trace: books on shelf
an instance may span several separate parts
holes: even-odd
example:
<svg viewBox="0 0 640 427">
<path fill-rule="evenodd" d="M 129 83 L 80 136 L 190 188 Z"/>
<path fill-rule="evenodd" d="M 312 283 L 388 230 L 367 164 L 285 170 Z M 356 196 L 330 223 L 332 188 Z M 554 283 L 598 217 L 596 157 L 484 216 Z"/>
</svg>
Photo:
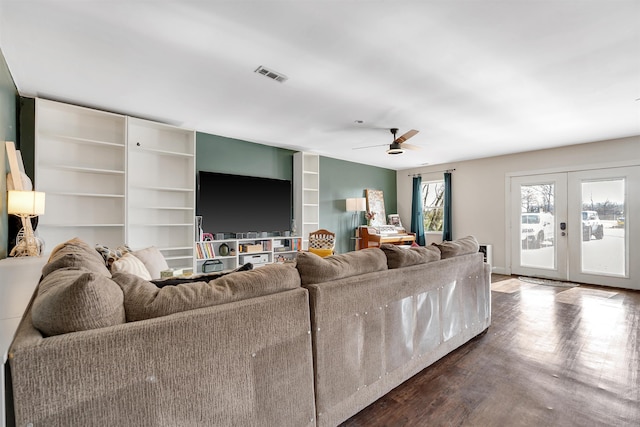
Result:
<svg viewBox="0 0 640 427">
<path fill-rule="evenodd" d="M 198 259 L 210 259 L 215 258 L 214 242 L 210 241 L 203 241 L 199 242 L 196 242 L 196 250 Z"/>
</svg>

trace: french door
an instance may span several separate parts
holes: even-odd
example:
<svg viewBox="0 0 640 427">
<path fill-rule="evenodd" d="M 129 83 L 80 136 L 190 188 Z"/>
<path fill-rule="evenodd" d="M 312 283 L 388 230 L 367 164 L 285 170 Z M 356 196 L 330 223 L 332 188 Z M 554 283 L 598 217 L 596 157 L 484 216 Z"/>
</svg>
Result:
<svg viewBox="0 0 640 427">
<path fill-rule="evenodd" d="M 640 289 L 640 264 L 629 262 L 640 256 L 640 228 L 634 217 L 640 217 L 640 166 L 510 177 L 511 228 L 511 272 L 515 274 L 635 289 Z"/>
</svg>

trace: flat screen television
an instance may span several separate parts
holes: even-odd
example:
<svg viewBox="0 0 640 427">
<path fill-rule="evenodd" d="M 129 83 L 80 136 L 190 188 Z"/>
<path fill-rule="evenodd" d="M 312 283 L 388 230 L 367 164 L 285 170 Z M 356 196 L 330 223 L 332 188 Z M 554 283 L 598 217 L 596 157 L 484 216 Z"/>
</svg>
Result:
<svg viewBox="0 0 640 427">
<path fill-rule="evenodd" d="M 291 181 L 277 179 L 199 171 L 197 186 L 196 215 L 202 216 L 202 228 L 205 233 L 236 233 L 259 232 L 273 233 L 290 229 L 292 214 L 292 188 Z"/>
</svg>

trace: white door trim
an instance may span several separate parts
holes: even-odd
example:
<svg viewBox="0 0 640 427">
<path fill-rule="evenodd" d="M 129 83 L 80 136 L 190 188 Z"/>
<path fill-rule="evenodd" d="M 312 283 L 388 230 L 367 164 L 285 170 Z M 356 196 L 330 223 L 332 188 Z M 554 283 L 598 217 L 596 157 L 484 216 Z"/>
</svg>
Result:
<svg viewBox="0 0 640 427">
<path fill-rule="evenodd" d="M 552 174 L 541 174 L 512 177 L 510 181 L 510 206 L 514 209 L 508 214 L 512 225 L 510 239 L 511 243 L 510 268 L 514 273 L 530 276 L 541 277 L 559 280 L 566 280 L 568 276 L 567 263 L 567 240 L 566 231 L 560 229 L 560 223 L 567 223 L 567 210 L 566 206 L 567 192 L 567 173 L 554 173 Z M 535 186 L 553 183 L 553 214 L 548 216 L 552 220 L 553 240 L 553 245 L 538 249 L 526 250 L 521 248 L 521 204 L 521 186 Z M 552 249 L 553 253 L 553 264 L 544 265 L 550 260 L 539 259 L 535 262 L 543 262 L 537 266 L 523 264 L 521 257 L 526 253 L 531 260 L 531 256 L 541 256 L 545 252 L 547 257 Z M 550 231 L 545 228 L 544 232 L 546 236 Z M 539 217 L 542 221 L 543 214 Z"/>
<path fill-rule="evenodd" d="M 640 227 L 637 220 L 640 207 L 640 166 L 631 166 L 633 167 L 613 168 L 606 170 L 573 172 L 568 174 L 568 185 L 576 190 L 584 180 L 589 181 L 603 179 L 625 178 L 625 209 L 626 213 L 624 258 L 625 271 L 621 275 L 590 272 L 583 272 L 581 266 L 582 242 L 576 244 L 576 240 L 581 236 L 581 223 L 572 220 L 569 224 L 573 247 L 577 247 L 581 249 L 570 253 L 569 272 L 570 280 L 583 283 L 612 286 L 630 289 L 640 289 L 640 264 L 631 257 L 640 253 Z M 569 193 L 568 203 L 570 217 L 576 217 L 580 214 L 576 207 L 582 205 L 582 196 L 577 190 Z M 635 215 L 630 219 L 632 211 Z"/>
<path fill-rule="evenodd" d="M 568 277 L 585 283 L 602 284 L 631 289 L 640 289 L 640 263 L 634 263 L 632 256 L 640 254 L 640 238 L 633 239 L 640 233 L 640 224 L 630 223 L 629 217 L 640 212 L 640 202 L 637 197 L 633 200 L 632 194 L 640 193 L 640 173 L 638 169 L 640 165 L 637 160 L 630 160 L 621 162 L 560 168 L 552 168 L 548 169 L 505 173 L 505 242 L 505 263 L 504 274 L 513 274 L 512 265 L 513 261 L 512 252 L 512 231 L 520 233 L 520 224 L 512 224 L 512 206 L 511 183 L 513 177 L 544 175 L 556 173 L 566 173 L 568 178 L 573 173 L 579 176 L 582 172 L 590 172 L 602 170 L 605 175 L 619 168 L 622 176 L 627 174 L 627 168 L 634 169 L 634 172 L 630 174 L 626 190 L 627 194 L 626 204 L 627 228 L 628 233 L 626 252 L 628 270 L 627 277 L 618 279 L 610 276 L 593 276 L 592 280 L 585 279 L 582 275 L 576 276 L 575 271 L 568 271 Z M 570 235 L 576 233 L 575 229 L 570 231 Z M 576 262 L 575 260 L 571 260 L 573 266 Z M 633 280 L 639 283 L 634 284 Z"/>
</svg>

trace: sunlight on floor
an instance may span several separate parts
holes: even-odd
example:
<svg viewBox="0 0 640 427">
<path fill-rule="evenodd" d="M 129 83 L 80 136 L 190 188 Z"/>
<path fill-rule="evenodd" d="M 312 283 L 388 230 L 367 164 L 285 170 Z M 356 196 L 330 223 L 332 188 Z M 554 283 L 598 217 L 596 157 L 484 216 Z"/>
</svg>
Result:
<svg viewBox="0 0 640 427">
<path fill-rule="evenodd" d="M 612 355 L 603 358 L 611 344 L 623 338 L 619 333 L 619 325 L 624 324 L 625 311 L 621 300 L 615 298 L 619 292 L 577 286 L 566 288 L 571 285 L 559 282 L 559 287 L 550 286 L 551 281 L 545 285 L 532 283 L 513 278 L 492 283 L 491 287 L 492 291 L 510 294 L 520 292 L 518 303 L 521 314 L 520 321 L 527 325 L 522 329 L 527 331 L 527 336 L 517 336 L 514 345 L 523 357 L 542 360 L 551 365 L 560 365 L 563 359 L 569 357 L 576 359 L 581 370 L 587 370 L 607 384 L 615 376 L 615 367 L 623 363 L 632 363 L 623 356 L 622 360 Z M 558 330 L 564 330 L 565 326 L 558 328 L 558 303 L 573 305 L 579 311 L 572 327 L 575 333 L 584 338 L 580 347 L 567 346 L 564 338 Z M 625 337 L 626 331 L 621 331 Z"/>
</svg>

